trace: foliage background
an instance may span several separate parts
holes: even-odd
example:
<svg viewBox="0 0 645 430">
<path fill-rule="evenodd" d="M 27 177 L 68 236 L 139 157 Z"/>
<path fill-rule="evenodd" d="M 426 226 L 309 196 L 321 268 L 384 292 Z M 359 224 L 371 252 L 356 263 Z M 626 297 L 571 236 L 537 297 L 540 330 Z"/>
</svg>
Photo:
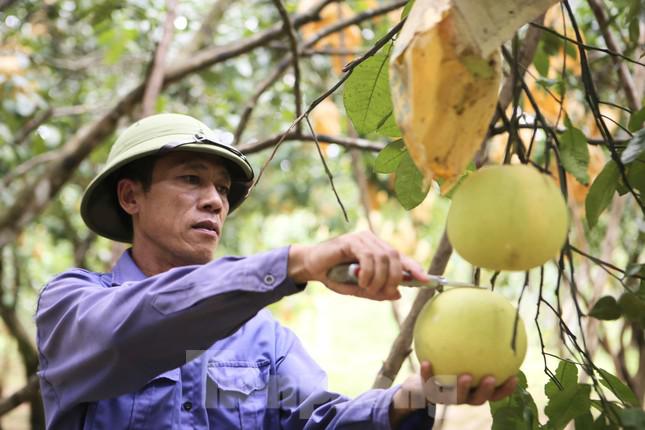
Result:
<svg viewBox="0 0 645 430">
<path fill-rule="evenodd" d="M 92 143 L 92 152 L 70 170 L 55 169 L 69 142 L 79 138 L 79 131 L 103 116 L 150 76 L 152 60 L 159 47 L 170 3 L 158 0 L 53 0 L 17 2 L 0 0 L 0 242 L 2 302 L 0 332 L 0 398 L 19 390 L 34 372 L 34 315 L 38 291 L 53 275 L 78 264 L 100 272 L 108 269 L 124 248 L 87 232 L 78 213 L 81 192 L 106 159 L 114 134 L 110 128 Z M 345 113 L 341 89 L 313 111 L 310 117 L 317 133 L 338 138 L 336 143 L 320 144 L 349 220 L 344 220 L 312 138 L 287 140 L 271 159 L 271 142 L 250 157 L 257 169 L 271 160 L 251 198 L 227 223 L 219 255 L 253 253 L 291 243 L 320 241 L 347 231 L 371 228 L 403 253 L 408 253 L 427 266 L 440 242 L 450 201 L 433 186 L 416 208 L 406 212 L 397 201 L 393 176 L 375 173 L 376 152 L 390 140 L 369 129 L 357 133 Z M 283 33 L 251 49 L 178 77 L 157 96 L 155 110 L 188 113 L 229 132 L 240 146 L 250 148 L 285 131 L 295 117 L 293 86 L 298 81 L 305 106 L 340 79 L 342 65 L 366 51 L 400 19 L 400 7 L 334 34 L 300 55 L 298 80 L 292 68 L 279 75 L 260 96 L 257 90 L 289 52 L 288 39 Z M 407 290 L 399 304 L 375 303 L 334 295 L 319 285 L 312 285 L 304 293 L 284 299 L 270 308 L 277 317 L 298 334 L 314 357 L 329 371 L 330 388 L 354 396 L 369 388 L 399 331 L 396 315 L 405 316 L 417 292 Z M 166 63 L 167 71 L 219 49 L 224 49 L 280 26 L 281 18 L 274 2 L 217 0 L 206 2 L 184 0 L 177 5 Z M 580 60 L 573 45 L 543 31 L 526 80 L 548 122 L 565 133 L 580 129 L 590 144 L 603 139 L 584 102 Z M 631 197 L 609 192 L 608 207 L 591 230 L 585 216 L 585 199 L 589 188 L 570 178 L 572 225 L 570 241 L 578 247 L 620 268 L 645 262 L 643 213 Z M 584 316 L 584 328 L 594 348 L 594 363 L 632 383 L 642 406 L 645 389 L 645 344 L 638 342 L 638 326 L 623 318 L 603 323 Z M 636 86 L 638 107 L 630 106 L 611 56 L 601 51 L 589 51 L 589 61 L 602 101 L 602 113 L 612 121 L 611 134 L 625 143 L 642 125 L 643 67 L 625 62 Z M 548 399 L 543 388 L 548 380 L 533 320 L 538 299 L 538 268 L 522 300 L 521 313 L 527 325 L 531 344 L 523 369 L 543 420 Z M 643 6 L 636 0 L 614 0 L 601 4 L 610 18 L 608 25 L 625 56 L 642 60 Z M 601 295 L 620 296 L 623 287 L 596 264 L 576 254 L 578 284 L 587 312 Z M 337 21 L 392 4 L 373 0 L 351 0 L 332 4 L 320 22 L 297 27 L 299 40 L 306 40 Z M 450 407 L 443 428 L 488 428 L 491 424 L 489 407 Z M 571 2 L 588 46 L 606 46 L 590 2 Z M 26 403 L 3 416 L 1 424 L 8 429 L 40 428 L 37 400 L 32 400 L 36 413 Z M 566 356 L 555 315 L 543 310 L 539 320 L 547 352 Z M 502 274 L 495 285 L 508 299 L 519 300 L 525 274 Z M 609 158 L 607 150 L 597 144 L 589 145 L 590 158 L 582 168 L 592 182 Z M 473 275 L 472 267 L 453 254 L 445 273 L 450 279 L 469 280 Z M 505 129 L 488 141 L 489 159 L 500 164 L 509 140 Z M 109 117 L 121 129 L 143 114 L 135 102 Z M 558 3 L 543 24 L 560 33 L 569 25 Z M 558 267 L 552 262 L 545 266 L 545 299 L 553 301 Z M 575 331 L 578 319 L 568 294 L 562 297 L 562 317 Z M 293 16 L 316 6 L 315 2 L 285 1 L 286 10 Z M 413 372 L 416 359 L 405 362 L 398 380 Z M 523 97 L 516 101 L 530 119 L 532 111 Z M 536 144 L 544 148 L 549 136 L 538 130 Z M 352 144 L 373 143 L 372 150 L 350 150 Z M 519 130 L 518 138 L 528 143 L 531 130 Z M 248 124 L 244 122 L 244 107 L 254 107 Z M 548 356 L 548 365 L 554 372 L 560 360 Z M 574 125 L 568 126 L 560 112 L 562 105 Z M 58 193 L 53 190 L 57 181 L 65 184 Z M 518 41 L 526 35 L 528 26 L 519 31 Z M 482 272 L 481 280 L 490 279 L 491 273 Z"/>
</svg>

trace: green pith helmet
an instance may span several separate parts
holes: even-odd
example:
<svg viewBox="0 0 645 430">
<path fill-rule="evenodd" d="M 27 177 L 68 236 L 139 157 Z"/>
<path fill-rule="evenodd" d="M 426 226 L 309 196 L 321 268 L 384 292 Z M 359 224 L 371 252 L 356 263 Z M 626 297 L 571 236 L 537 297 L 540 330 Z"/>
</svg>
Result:
<svg viewBox="0 0 645 430">
<path fill-rule="evenodd" d="M 129 217 L 119 205 L 116 193 L 116 185 L 113 174 L 130 162 L 151 155 L 163 154 L 173 150 L 199 152 L 214 155 L 224 159 L 232 180 L 229 196 L 229 213 L 239 206 L 247 196 L 254 176 L 253 169 L 243 154 L 231 146 L 223 143 L 222 135 L 210 129 L 203 123 L 187 115 L 167 113 L 147 117 L 133 124 L 124 131 L 112 146 L 106 164 L 100 173 L 94 178 L 85 191 L 81 204 L 81 216 L 88 227 L 99 235 L 119 242 L 132 242 L 132 232 Z"/>
</svg>

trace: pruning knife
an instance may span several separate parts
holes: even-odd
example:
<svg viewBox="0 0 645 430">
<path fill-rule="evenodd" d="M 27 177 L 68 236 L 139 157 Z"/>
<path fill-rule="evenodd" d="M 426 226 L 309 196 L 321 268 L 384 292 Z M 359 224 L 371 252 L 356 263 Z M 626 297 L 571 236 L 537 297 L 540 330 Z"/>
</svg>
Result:
<svg viewBox="0 0 645 430">
<path fill-rule="evenodd" d="M 411 273 L 407 271 L 403 271 L 403 278 L 401 286 L 424 288 L 436 288 L 440 290 L 445 286 L 464 287 L 469 287 L 484 288 L 471 283 L 454 281 L 449 280 L 442 276 L 429 274 L 429 279 L 426 281 L 417 280 L 412 277 Z M 358 263 L 351 263 L 349 264 L 341 264 L 334 267 L 327 274 L 330 280 L 341 283 L 354 284 L 358 284 L 358 278 L 361 269 Z"/>
</svg>

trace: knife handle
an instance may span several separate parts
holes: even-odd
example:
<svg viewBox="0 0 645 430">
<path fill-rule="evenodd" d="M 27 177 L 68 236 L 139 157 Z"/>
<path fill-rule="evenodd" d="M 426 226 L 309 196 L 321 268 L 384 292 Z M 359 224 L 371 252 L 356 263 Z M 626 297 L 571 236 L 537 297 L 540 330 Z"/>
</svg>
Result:
<svg viewBox="0 0 645 430">
<path fill-rule="evenodd" d="M 358 263 L 341 264 L 334 267 L 329 271 L 327 275 L 330 280 L 340 283 L 353 284 L 358 284 L 358 278 L 361 269 Z M 434 288 L 442 285 L 440 277 L 433 277 L 428 281 L 427 282 L 415 280 L 409 271 L 403 271 L 403 277 L 401 285 L 412 287 L 427 287 Z"/>
</svg>

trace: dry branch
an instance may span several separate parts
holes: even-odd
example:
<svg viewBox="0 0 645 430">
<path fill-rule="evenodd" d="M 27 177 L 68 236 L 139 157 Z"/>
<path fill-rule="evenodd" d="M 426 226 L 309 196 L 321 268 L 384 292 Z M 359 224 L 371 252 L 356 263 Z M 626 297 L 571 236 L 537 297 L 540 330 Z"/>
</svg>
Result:
<svg viewBox="0 0 645 430">
<path fill-rule="evenodd" d="M 410 353 L 414 326 L 418 315 L 424 305 L 435 293 L 435 289 L 422 289 L 417 295 L 408 314 L 402 324 L 401 331 L 393 343 L 388 356 L 378 373 L 372 388 L 386 388 L 391 386 L 398 373 L 403 362 Z M 439 275 L 443 273 L 452 253 L 452 247 L 448 239 L 446 232 L 444 231 L 440 243 L 431 263 L 428 273 Z"/>
</svg>

